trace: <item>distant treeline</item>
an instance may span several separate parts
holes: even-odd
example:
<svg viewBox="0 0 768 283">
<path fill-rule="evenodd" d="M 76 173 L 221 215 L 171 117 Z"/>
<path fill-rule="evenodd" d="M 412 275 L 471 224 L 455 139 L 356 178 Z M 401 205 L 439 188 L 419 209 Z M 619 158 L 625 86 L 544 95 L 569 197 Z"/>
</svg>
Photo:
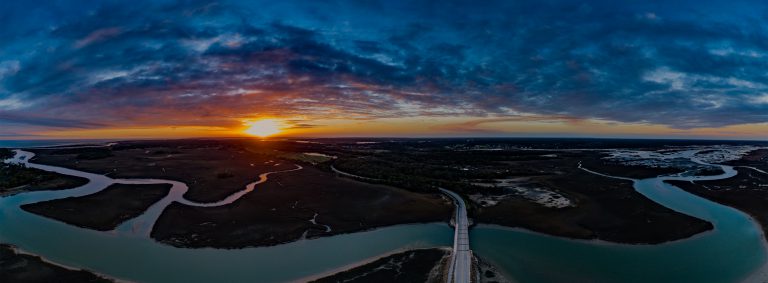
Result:
<svg viewBox="0 0 768 283">
<path fill-rule="evenodd" d="M 8 159 L 14 157 L 15 154 L 14 153 L 11 149 L 5 148 L 0 148 L 0 160 L 3 160 Z"/>
</svg>

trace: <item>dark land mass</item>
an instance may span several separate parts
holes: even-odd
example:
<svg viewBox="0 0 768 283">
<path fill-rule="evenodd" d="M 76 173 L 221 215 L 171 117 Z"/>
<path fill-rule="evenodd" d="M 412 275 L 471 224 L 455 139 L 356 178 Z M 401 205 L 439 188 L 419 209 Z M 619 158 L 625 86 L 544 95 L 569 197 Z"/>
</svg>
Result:
<svg viewBox="0 0 768 283">
<path fill-rule="evenodd" d="M 586 160 L 581 152 L 562 154 L 560 160 L 527 161 L 515 163 L 514 167 L 533 168 L 546 168 L 554 174 L 531 177 L 531 181 L 538 186 L 560 193 L 573 202 L 575 206 L 561 208 L 544 206 L 521 197 L 515 196 L 503 200 L 496 205 L 478 208 L 476 216 L 479 222 L 515 227 L 521 227 L 553 235 L 584 239 L 598 239 L 623 243 L 658 243 L 685 238 L 712 229 L 712 224 L 703 220 L 679 213 L 656 203 L 634 190 L 632 182 L 599 176 L 578 169 L 577 165 L 580 160 Z M 599 172 L 607 167 L 591 168 L 584 162 L 584 167 Z"/>
<path fill-rule="evenodd" d="M 396 146 L 418 148 L 427 148 L 450 147 L 460 149 L 494 148 L 515 149 L 657 149 L 684 146 L 738 145 L 749 145 L 768 146 L 768 142 L 762 141 L 714 140 L 657 139 L 622 139 L 600 138 L 513 138 L 506 137 L 502 138 L 468 138 L 463 138 L 328 138 L 306 139 L 307 142 L 316 142 L 324 144 L 378 147 L 384 147 L 391 148 Z"/>
<path fill-rule="evenodd" d="M 15 153 L 10 149 L 4 148 L 0 148 L 0 160 L 4 160 L 9 159 L 14 157 Z"/>
<path fill-rule="evenodd" d="M 676 168 L 661 168 L 641 166 L 630 166 L 604 159 L 608 155 L 599 151 L 522 150 L 512 146 L 488 145 L 484 146 L 476 145 L 469 147 L 463 144 L 453 146 L 427 147 L 421 145 L 414 147 L 400 145 L 389 147 L 380 145 L 368 150 L 348 150 L 334 153 L 340 157 L 333 164 L 337 169 L 364 177 L 379 180 L 384 183 L 412 190 L 429 190 L 438 187 L 464 192 L 477 191 L 477 187 L 472 185 L 473 180 L 503 179 L 514 177 L 525 177 L 552 174 L 550 166 L 565 159 L 581 161 L 584 166 L 605 174 L 641 179 L 683 172 L 684 170 Z M 538 166 L 540 161 L 552 161 L 542 166 Z M 532 166 L 518 166 L 514 164 L 526 164 Z"/>
<path fill-rule="evenodd" d="M 477 268 L 477 272 L 479 272 L 479 283 L 507 283 L 512 282 L 494 265 L 488 261 L 484 260 L 476 255 L 475 256 Z"/>
<path fill-rule="evenodd" d="M 59 166 L 106 175 L 115 178 L 152 178 L 178 180 L 184 182 L 190 187 L 184 197 L 195 202 L 213 202 L 223 199 L 233 193 L 241 190 L 262 172 L 290 169 L 295 167 L 287 162 L 281 162 L 273 156 L 250 152 L 251 148 L 270 148 L 271 143 L 265 142 L 238 140 L 234 141 L 198 140 L 175 140 L 169 141 L 123 142 L 115 146 L 102 148 L 62 149 L 32 149 L 38 155 L 34 158 L 34 162 Z"/>
<path fill-rule="evenodd" d="M 686 191 L 716 202 L 738 209 L 752 216 L 762 227 L 765 235 L 768 231 L 768 198 L 768 174 L 761 173 L 751 169 L 745 168 L 736 168 L 738 174 L 733 177 L 725 179 L 708 181 L 696 181 L 692 182 L 682 181 L 666 181 L 669 183 Z"/>
<path fill-rule="evenodd" d="M 452 205 L 440 195 L 415 193 L 382 185 L 374 185 L 336 177 L 329 173 L 310 167 L 297 171 L 272 174 L 267 182 L 257 185 L 255 190 L 231 204 L 218 207 L 195 207 L 173 202 L 160 216 L 150 235 L 158 241 L 181 247 L 203 247 L 236 248 L 279 244 L 300 239 L 354 232 L 396 224 L 447 221 L 451 215 Z"/>
<path fill-rule="evenodd" d="M 440 267 L 443 258 L 447 256 L 449 252 L 442 249 L 423 249 L 419 250 L 413 250 L 384 257 L 373 262 L 342 272 L 310 282 L 319 283 L 344 282 L 388 282 L 443 282 L 438 279 L 441 272 Z"/>
<path fill-rule="evenodd" d="M 604 159 L 607 155 L 599 151 L 522 150 L 514 146 L 457 144 L 432 147 L 421 144 L 412 147 L 402 146 L 387 147 L 374 143 L 375 149 L 341 152 L 334 165 L 337 169 L 360 176 L 378 179 L 385 183 L 407 188 L 417 186 L 422 188 L 443 187 L 469 195 L 484 195 L 502 199 L 497 205 L 469 202 L 470 213 L 478 222 L 523 228 L 554 235 L 585 239 L 598 239 L 626 243 L 658 243 L 685 238 L 714 228 L 711 223 L 676 212 L 654 202 L 635 191 L 631 182 L 598 176 L 577 168 L 580 161 L 585 168 L 602 173 L 633 178 L 647 178 L 665 174 L 678 173 L 684 171 L 676 168 L 658 168 L 639 166 L 628 166 Z M 529 199 L 497 182 L 507 179 L 525 179 L 512 187 L 543 190 L 554 192 L 569 199 L 575 205 L 561 208 L 545 206 Z"/>
<path fill-rule="evenodd" d="M 240 246 L 274 244 L 297 239 L 306 233 L 307 237 L 363 230 L 386 225 L 446 219 L 451 207 L 445 203 L 435 204 L 437 188 L 451 189 L 465 196 L 476 195 L 500 197 L 498 204 L 468 202 L 471 215 L 480 222 L 527 228 L 548 234 L 589 239 L 599 239 L 630 243 L 656 243 L 684 238 L 711 229 L 710 223 L 675 212 L 655 203 L 634 191 L 630 182 L 600 177 L 578 169 L 577 164 L 601 173 L 634 178 L 646 178 L 664 174 L 680 173 L 681 169 L 628 166 L 604 159 L 600 149 L 663 149 L 674 146 L 716 145 L 767 145 L 763 143 L 731 141 L 635 140 L 603 139 L 347 139 L 268 140 L 241 139 L 138 141 L 126 141 L 100 149 L 35 149 L 37 162 L 62 166 L 124 178 L 134 177 L 171 179 L 186 182 L 191 189 L 184 197 L 197 202 L 213 202 L 240 190 L 260 173 L 294 168 L 292 163 L 303 164 L 306 170 L 271 175 L 270 180 L 239 201 L 225 207 L 203 208 L 172 204 L 162 215 L 153 234 L 156 239 L 178 246 Z M 433 213 L 413 212 L 415 217 L 405 218 L 391 208 L 400 200 L 380 201 L 381 191 L 368 189 L 379 186 L 357 183 L 358 189 L 346 188 L 349 181 L 330 178 L 331 165 L 342 171 L 374 179 L 365 181 L 387 185 L 387 192 L 420 193 L 411 196 L 417 200 L 399 210 L 419 206 Z M 527 196 L 529 188 L 553 192 L 569 200 L 573 205 L 561 208 L 545 206 Z M 361 191 L 360 195 L 354 197 L 328 198 L 336 192 Z M 505 187 L 499 182 L 517 178 L 525 179 L 524 183 Z M 267 188 L 288 184 L 295 188 L 281 192 L 270 192 Z M 309 223 L 316 212 L 316 223 L 332 226 L 331 232 L 325 232 L 326 226 Z M 231 236 L 241 240 L 224 243 Z M 510 187 L 524 188 L 522 193 Z M 287 210 L 297 202 L 299 206 Z"/>
<path fill-rule="evenodd" d="M 251 139 L 218 139 L 208 140 L 129 141 L 102 148 L 72 148 L 32 149 L 37 155 L 33 161 L 108 175 L 119 178 L 153 178 L 177 180 L 188 184 L 189 189 L 184 198 L 199 202 L 214 202 L 243 189 L 247 184 L 257 180 L 260 173 L 293 169 L 300 163 L 305 167 L 299 171 L 271 174 L 268 182 L 258 185 L 255 190 L 234 203 L 219 207 L 193 207 L 175 203 L 168 206 L 156 223 L 151 235 L 159 241 L 181 247 L 207 247 L 230 248 L 271 245 L 293 241 L 305 237 L 309 238 L 360 231 L 389 225 L 441 221 L 448 221 L 453 205 L 438 193 L 418 193 L 382 185 L 373 185 L 337 177 L 329 171 L 329 158 L 305 153 L 328 153 L 328 148 L 343 148 L 336 144 L 309 144 L 292 141 L 262 141 Z"/>
<path fill-rule="evenodd" d="M 3 197 L 31 191 L 62 190 L 78 187 L 88 183 L 88 179 L 77 177 L 64 175 L 32 168 L 28 168 L 22 165 L 4 164 L 0 164 L 0 197 Z"/>
<path fill-rule="evenodd" d="M 64 222 L 75 226 L 103 231 L 108 231 L 112 230 L 125 221 L 140 215 L 153 204 L 160 200 L 168 194 L 171 185 L 167 184 L 137 185 L 114 184 L 99 192 L 81 197 L 71 197 L 23 205 L 21 208 L 27 211 Z"/>
<path fill-rule="evenodd" d="M 100 282 L 112 282 L 112 281 L 98 276 L 90 272 L 81 270 L 73 270 L 69 269 L 43 261 L 40 257 L 17 253 L 10 245 L 0 244 L 0 282 L 37 283 L 59 282 L 63 283 Z"/>
<path fill-rule="evenodd" d="M 725 173 L 722 169 L 713 167 L 706 167 L 695 171 L 694 175 L 699 176 L 715 176 L 720 175 Z"/>
<path fill-rule="evenodd" d="M 578 158 L 582 161 L 582 166 L 591 170 L 604 174 L 635 179 L 655 178 L 661 175 L 669 175 L 683 172 L 686 170 L 672 167 L 665 168 L 631 165 L 626 165 L 619 162 L 604 159 L 602 158 L 608 155 L 599 153 L 591 153 L 581 152 L 583 156 Z"/>
<path fill-rule="evenodd" d="M 738 166 L 748 166 L 757 168 L 764 171 L 768 172 L 768 149 L 758 149 L 749 153 L 738 160 L 723 163 L 727 165 Z"/>
</svg>

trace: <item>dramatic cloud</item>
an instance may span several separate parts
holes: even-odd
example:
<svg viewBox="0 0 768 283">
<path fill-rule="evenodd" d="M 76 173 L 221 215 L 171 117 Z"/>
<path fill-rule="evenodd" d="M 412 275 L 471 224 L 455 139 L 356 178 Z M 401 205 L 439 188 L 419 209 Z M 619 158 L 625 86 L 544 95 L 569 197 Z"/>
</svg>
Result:
<svg viewBox="0 0 768 283">
<path fill-rule="evenodd" d="M 255 115 L 355 119 L 460 115 L 483 118 L 519 120 L 522 115 L 540 120 L 563 120 L 596 119 L 621 122 L 658 124 L 683 129 L 768 122 L 768 11 L 761 1 L 729 3 L 674 1 L 446 1 L 116 1 L 60 1 L 43 4 L 26 1 L 2 1 L 0 9 L 0 69 L 0 125 L 10 125 L 2 133 L 24 126 L 89 128 L 115 126 L 229 126 Z M 311 122 L 295 121 L 297 128 L 315 128 Z"/>
</svg>

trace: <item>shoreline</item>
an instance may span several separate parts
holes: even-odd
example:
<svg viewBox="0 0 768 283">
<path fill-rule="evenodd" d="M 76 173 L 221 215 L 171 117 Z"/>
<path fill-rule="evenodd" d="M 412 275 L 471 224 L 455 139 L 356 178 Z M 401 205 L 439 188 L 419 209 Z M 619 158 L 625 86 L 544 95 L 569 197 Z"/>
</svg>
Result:
<svg viewBox="0 0 768 283">
<path fill-rule="evenodd" d="M 320 239 L 352 234 L 370 232 L 385 229 L 403 227 L 425 225 L 443 225 L 451 227 L 448 223 L 442 222 L 413 222 L 382 226 L 372 227 L 362 230 L 346 232 L 317 237 L 306 237 L 291 241 L 282 242 L 274 244 L 254 246 L 246 246 L 233 248 L 227 247 L 191 247 L 170 245 L 170 244 L 150 238 L 152 240 L 160 244 L 168 246 L 173 248 L 195 250 L 211 249 L 218 250 L 231 250 L 254 249 L 272 247 L 289 244 L 293 244 Z M 112 232 L 110 231 L 97 231 L 100 232 Z"/>
<path fill-rule="evenodd" d="M 587 238 L 578 238 L 541 232 L 522 227 L 505 226 L 501 224 L 478 222 L 470 217 L 471 224 L 470 227 L 470 233 L 473 226 L 483 226 L 495 228 L 514 230 L 522 231 L 544 236 L 576 241 L 580 241 L 594 243 L 598 243 L 610 245 L 622 245 L 645 246 L 671 244 L 679 241 L 683 241 L 705 236 L 716 231 L 717 227 L 713 224 L 711 229 L 685 237 L 677 239 L 658 242 L 645 242 L 647 243 L 611 241 L 596 238 L 589 239 Z M 578 168 L 586 172 L 609 178 L 624 180 L 633 182 L 633 188 L 635 183 L 642 179 L 635 179 L 627 177 L 615 176 L 599 173 L 583 167 L 579 161 Z M 356 175 L 333 168 L 332 169 L 334 172 L 342 174 L 344 177 L 363 182 L 366 180 L 377 180 Z M 660 175 L 655 178 L 667 176 L 665 175 Z M 453 215 L 449 221 L 449 224 L 453 219 Z M 749 216 L 754 221 L 750 214 Z"/>
<path fill-rule="evenodd" d="M 339 233 L 332 233 L 326 236 L 315 236 L 307 238 L 300 238 L 293 240 L 280 241 L 276 243 L 257 245 L 247 245 L 236 247 L 200 247 L 180 245 L 175 245 L 149 237 L 153 240 L 159 243 L 177 248 L 196 249 L 213 248 L 217 249 L 232 250 L 247 248 L 254 248 L 274 246 L 301 241 L 303 239 L 314 239 L 369 231 L 384 228 L 403 225 L 414 225 L 435 223 L 439 223 L 449 225 L 447 221 L 427 221 L 425 222 L 405 222 L 392 225 L 373 226 Z M 174 200 L 168 204 L 178 202 L 185 205 L 189 205 L 193 203 L 197 206 L 205 207 L 211 204 L 217 204 L 228 199 L 233 196 L 237 195 L 239 197 L 231 202 L 233 202 L 253 190 L 248 188 L 260 183 L 267 182 L 266 178 L 263 180 L 259 180 L 249 183 L 245 188 L 230 195 L 219 201 L 200 203 L 195 203 L 182 197 L 187 193 L 182 194 L 181 199 L 184 201 Z M 187 186 L 184 182 L 172 180 L 160 179 L 127 178 L 109 178 L 112 184 L 132 184 L 132 181 L 145 181 L 150 180 L 159 184 L 171 184 L 177 182 Z M 73 171 L 85 173 L 87 175 L 101 175 L 99 174 L 61 166 L 51 165 L 32 162 L 37 154 L 28 151 L 20 150 L 21 151 L 31 153 L 33 157 L 29 157 L 24 160 L 27 164 L 41 165 L 51 167 L 57 167 Z M 275 173 L 280 173 L 289 171 L 300 170 L 301 166 L 299 168 L 293 169 L 268 172 L 260 174 L 260 178 L 264 175 L 269 175 Z M 118 227 L 123 225 L 140 217 L 140 216 L 129 219 L 119 224 Z M 87 176 L 81 176 L 65 174 L 63 175 L 85 178 L 91 181 Z M 85 228 L 78 225 L 68 224 L 80 228 Z M 108 186 L 96 192 L 100 192 L 110 186 Z M 108 232 L 115 231 L 115 229 L 110 230 L 101 232 Z M 40 169 L 45 171 L 54 172 L 44 169 Z M 151 229 L 154 230 L 154 222 Z M 173 193 L 169 191 L 168 195 Z M 45 217 L 54 220 L 52 218 Z"/>
<path fill-rule="evenodd" d="M 208 249 L 231 250 L 266 247 L 284 244 L 301 242 L 318 238 L 331 237 L 339 235 L 371 231 L 391 227 L 430 224 L 444 225 L 449 226 L 445 221 L 434 222 L 430 221 L 428 222 L 412 222 L 389 225 L 368 227 L 356 230 L 324 236 L 318 236 L 307 238 L 302 238 L 295 240 L 291 240 L 278 243 L 271 245 L 245 246 L 236 248 L 193 247 L 177 246 L 153 239 L 152 240 L 159 243 L 177 248 L 190 249 Z M 368 258 L 367 259 L 333 269 L 328 271 L 295 280 L 295 282 L 299 282 L 318 279 L 356 268 L 373 262 L 379 259 L 399 253 L 415 250 L 428 249 L 428 248 L 413 249 L 409 248 L 400 248 L 389 252 Z M 116 282 L 131 282 L 106 276 L 100 273 L 92 272 L 93 273 Z M 70 266 L 64 266 L 70 270 L 85 270 L 75 268 Z M 80 228 L 84 228 L 82 226 L 66 223 L 64 224 Z M 59 166 L 54 166 L 77 171 L 81 171 L 80 170 Z M 46 262 L 62 266 L 64 265 L 54 263 L 46 259 Z M 432 248 L 447 249 L 447 247 L 440 246 Z M 129 179 L 113 179 L 116 181 L 124 181 Z M 49 218 L 44 216 L 38 215 L 40 217 Z M 55 165 L 46 165 L 50 167 Z M 165 180 L 156 180 L 160 182 Z M 45 258 L 40 256 L 41 260 Z"/>
<path fill-rule="evenodd" d="M 322 238 L 328 238 L 340 235 L 372 231 L 395 227 L 430 224 L 445 226 L 450 226 L 444 221 L 430 221 L 426 222 L 410 222 L 391 225 L 368 227 L 354 231 L 350 231 L 324 236 L 314 237 L 282 242 L 272 245 L 247 246 L 236 248 L 223 248 L 205 247 L 195 248 L 174 246 L 151 238 L 149 240 L 171 247 L 181 249 L 209 249 L 224 250 L 255 249 L 272 246 L 295 243 Z M 419 249 L 403 248 L 399 248 L 379 255 L 368 258 L 366 260 L 335 268 L 330 271 L 311 276 L 311 278 L 321 278 L 325 275 L 332 275 L 336 273 L 345 271 L 374 261 L 383 257 L 389 256 L 394 254 Z M 116 282 L 132 282 L 108 276 L 101 273 L 95 272 L 85 269 L 79 269 L 75 267 L 56 263 L 46 259 L 42 256 L 25 252 L 23 253 L 39 257 L 49 263 L 67 268 L 69 270 L 84 270 Z M 33 214 L 34 216 L 46 219 L 47 221 L 62 222 L 48 217 Z M 74 171 L 80 171 L 75 169 L 59 166 L 40 164 L 45 166 L 58 167 Z M 74 227 L 78 229 L 85 229 L 77 225 L 66 223 L 61 224 Z M 115 183 L 124 183 L 127 179 L 114 179 Z M 8 244 L 16 250 L 21 251 L 16 245 Z M 431 248 L 447 248 L 444 246 L 437 246 Z M 307 278 L 303 278 L 295 280 L 299 282 Z M 90 175 L 94 173 L 83 172 Z M 167 181 L 165 180 L 154 180 L 157 181 Z M 95 232 L 105 232 L 95 230 Z"/>
<path fill-rule="evenodd" d="M 250 180 L 243 188 L 228 195 L 223 196 L 216 201 L 197 202 L 186 199 L 191 190 L 186 182 L 176 181 L 167 177 L 146 179 L 139 176 L 132 178 L 114 178 L 99 174 L 92 170 L 84 169 L 73 169 L 66 165 L 52 165 L 58 163 L 41 163 L 36 153 L 32 152 L 33 156 L 28 160 L 29 164 L 36 164 L 44 166 L 61 168 L 73 171 L 82 172 L 82 174 L 103 176 L 109 179 L 108 181 L 115 183 L 145 183 L 149 182 L 177 184 L 187 189 L 181 196 L 163 200 L 170 205 L 175 201 L 185 206 L 198 207 L 210 207 L 226 205 L 241 199 L 253 190 L 253 186 L 257 185 L 266 181 L 266 175 L 291 171 L 301 170 L 302 166 L 298 165 L 294 168 L 287 170 L 271 171 L 260 174 L 256 181 Z M 391 226 L 406 224 L 420 224 L 436 222 L 447 223 L 448 217 L 404 217 L 414 219 L 400 219 L 401 217 L 388 217 L 393 220 L 382 221 L 386 223 L 370 223 L 364 227 L 351 226 L 341 230 L 333 229 L 330 233 L 312 234 L 307 239 L 312 239 L 344 234 L 363 232 Z M 302 237 L 286 237 L 282 239 L 272 239 L 260 242 L 235 242 L 227 245 L 209 244 L 201 245 L 195 242 L 177 241 L 170 239 L 163 240 L 162 237 L 155 239 L 156 241 L 169 246 L 185 248 L 204 248 L 208 247 L 226 249 L 236 249 L 252 247 L 263 247 L 279 245 L 298 241 Z M 416 194 L 405 190 L 387 186 L 398 194 Z M 150 221 L 151 228 L 144 229 L 151 235 L 156 230 L 155 223 Z M 167 210 L 163 209 L 154 220 L 160 219 L 167 214 Z M 136 217 L 122 223 L 117 228 L 121 227 L 126 223 L 134 221 Z M 356 178 L 348 180 L 359 182 Z M 361 182 L 360 184 L 368 184 Z"/>
<path fill-rule="evenodd" d="M 746 215 L 757 228 L 761 236 L 763 248 L 768 251 L 768 234 L 764 228 L 763 230 L 763 226 L 752 213 L 748 212 L 742 210 L 729 205 L 705 198 L 696 194 L 691 193 L 693 196 L 717 203 L 727 208 Z M 740 282 L 745 283 L 763 283 L 768 282 L 768 257 L 763 264 L 750 274 L 746 275 L 744 279 Z M 674 186 L 673 184 L 667 183 L 666 184 Z M 682 188 L 676 187 L 679 189 L 683 190 Z"/>
<path fill-rule="evenodd" d="M 637 246 L 641 247 L 646 246 L 655 246 L 673 244 L 680 242 L 707 236 L 709 234 L 714 233 L 717 228 L 711 229 L 701 233 L 698 233 L 688 237 L 659 243 L 629 243 L 608 241 L 600 239 L 588 239 L 559 236 L 536 231 L 521 227 L 513 227 L 489 223 L 478 223 L 474 226 L 481 228 L 487 228 L 510 231 L 519 232 L 556 239 L 588 244 L 594 244 L 606 246 Z"/>
<path fill-rule="evenodd" d="M 715 231 L 716 227 L 712 229 L 683 238 L 655 243 L 643 243 L 631 242 L 609 241 L 596 238 L 578 238 L 552 234 L 533 230 L 522 227 L 507 226 L 499 224 L 478 222 L 471 225 L 485 226 L 495 228 L 508 229 L 528 232 L 544 236 L 576 241 L 591 242 L 612 245 L 626 245 L 641 246 L 660 245 L 667 244 L 703 236 Z M 339 235 L 365 232 L 389 227 L 438 223 L 449 225 L 450 221 L 443 221 L 411 222 L 390 225 L 368 227 L 357 230 L 335 233 L 325 236 L 316 236 L 305 238 L 301 238 L 294 240 L 281 241 L 277 243 L 260 245 L 251 245 L 236 247 L 208 247 L 180 246 L 174 245 L 151 238 L 157 242 L 166 245 L 178 248 L 193 249 L 203 249 L 210 248 L 228 250 L 234 250 L 248 248 L 254 248 L 275 246 L 285 244 Z M 359 182 L 368 183 L 360 177 L 343 171 L 338 171 L 345 177 Z M 32 163 L 46 166 L 59 167 L 70 170 L 79 171 L 88 174 L 92 174 L 101 175 L 101 174 L 74 169 L 60 166 L 37 163 Z M 117 183 L 123 183 L 119 181 L 146 180 L 139 178 L 131 178 L 129 179 L 112 179 Z M 183 182 L 172 180 L 156 179 L 155 181 L 166 183 L 177 182 L 183 183 Z M 635 179 L 605 175 L 607 177 L 630 180 L 634 182 L 638 180 Z M 80 228 L 89 229 L 77 225 L 69 224 Z M 133 218 L 121 223 L 121 225 L 134 219 Z M 31 163 L 34 158 L 34 156 L 27 161 Z M 280 171 L 264 173 L 266 174 L 282 172 Z M 579 168 L 593 174 L 585 168 Z M 754 222 L 754 217 L 749 216 Z M 364 179 L 371 180 L 369 177 Z M 70 177 L 75 175 L 66 175 Z M 239 193 L 236 191 L 233 195 Z M 227 199 L 226 196 L 222 201 Z M 220 201 L 209 202 L 215 203 Z M 103 232 L 115 231 L 113 230 Z"/>
<path fill-rule="evenodd" d="M 367 258 L 354 263 L 343 266 L 324 272 L 290 281 L 295 283 L 304 282 L 309 282 L 331 276 L 354 269 L 372 263 L 376 261 L 396 254 L 401 253 L 412 251 L 427 250 L 434 249 L 447 250 L 451 250 L 450 247 L 446 247 L 438 246 L 439 247 L 423 248 L 403 248 L 394 250 L 380 255 Z"/>
<path fill-rule="evenodd" d="M 39 258 L 42 262 L 59 267 L 72 271 L 82 271 L 90 273 L 107 280 L 118 283 L 134 283 L 134 281 L 131 281 L 117 278 L 95 271 L 88 269 L 79 268 L 55 262 L 43 256 L 26 251 L 13 244 L 5 243 L 0 243 L 0 246 L 6 246 L 15 253 L 21 255 L 33 256 L 34 257 Z"/>
<path fill-rule="evenodd" d="M 627 243 L 597 239 L 587 239 L 553 235 L 520 227 L 515 227 L 486 223 L 478 223 L 477 226 L 481 228 L 487 228 L 508 230 L 534 234 L 538 236 L 544 236 L 553 238 L 592 244 L 612 246 L 616 245 L 623 246 L 645 246 L 674 244 L 678 242 L 706 236 L 719 230 L 718 225 L 713 225 L 712 229 L 683 238 L 657 243 Z M 426 223 L 445 224 L 441 221 L 439 222 L 419 222 L 370 227 L 364 229 L 323 236 L 306 238 L 270 245 L 258 246 L 247 246 L 239 248 L 222 248 L 202 247 L 196 248 L 173 246 L 171 247 L 190 249 L 204 249 L 208 248 L 220 250 L 234 250 L 246 248 L 259 248 L 322 238 L 326 238 L 346 234 L 351 234 L 399 226 L 417 225 Z M 410 250 L 406 248 L 399 248 L 382 255 L 374 256 L 365 260 L 333 269 L 338 270 L 336 273 L 355 268 L 393 254 Z M 752 273 L 745 275 L 745 282 L 750 282 L 768 279 L 768 259 L 763 264 Z M 764 250 L 768 245 L 765 238 L 766 233 L 752 215 L 743 211 L 727 205 L 721 204 L 723 206 L 734 210 L 740 213 L 745 214 L 761 233 L 761 242 Z M 335 275 L 331 271 L 295 280 L 295 281 L 320 279 L 323 274 Z M 153 239 L 151 239 L 159 243 L 167 244 Z M 429 249 L 429 248 L 414 249 L 414 250 Z M 77 270 L 70 267 L 65 267 L 68 269 Z M 95 274 L 102 276 L 101 274 L 93 272 Z M 67 169 L 66 167 L 56 166 Z M 79 171 L 74 169 L 68 170 Z M 119 281 L 122 282 L 130 282 L 128 281 Z M 30 255 L 36 255 L 28 253 Z"/>
<path fill-rule="evenodd" d="M 747 275 L 741 282 L 744 283 L 763 283 L 768 282 L 768 259 L 766 259 L 764 263 L 752 273 Z M 763 239 L 762 243 L 764 249 L 768 250 L 768 241 L 766 231 L 762 229 L 762 225 L 753 218 L 753 216 L 746 212 L 742 212 L 749 216 L 758 227 L 761 234 L 761 238 Z"/>
<path fill-rule="evenodd" d="M 479 282 L 484 282 L 484 274 L 480 273 L 480 269 L 481 269 L 483 265 L 489 266 L 491 270 L 500 274 L 503 279 L 500 283 L 520 283 L 511 275 L 513 274 L 508 274 L 505 270 L 501 269 L 497 263 L 490 259 L 481 257 L 474 254 L 474 258 L 478 265 L 477 267 L 478 271 L 478 277 L 480 277 Z"/>
<path fill-rule="evenodd" d="M 768 261 L 766 261 L 766 263 L 761 266 L 751 274 L 748 275 L 740 282 L 745 283 L 764 283 L 768 281 Z"/>
</svg>

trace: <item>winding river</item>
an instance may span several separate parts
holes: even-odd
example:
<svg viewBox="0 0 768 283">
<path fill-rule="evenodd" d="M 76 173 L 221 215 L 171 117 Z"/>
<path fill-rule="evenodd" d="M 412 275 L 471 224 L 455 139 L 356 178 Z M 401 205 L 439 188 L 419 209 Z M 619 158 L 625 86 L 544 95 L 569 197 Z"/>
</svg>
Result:
<svg viewBox="0 0 768 283">
<path fill-rule="evenodd" d="M 73 267 L 89 269 L 114 278 L 146 282 L 249 282 L 257 279 L 261 282 L 298 281 L 311 276 L 341 269 L 397 250 L 452 245 L 453 230 L 445 224 L 400 225 L 363 232 L 294 242 L 275 246 L 233 250 L 207 249 L 183 249 L 157 243 L 148 237 L 152 225 L 166 205 L 174 201 L 197 206 L 214 206 L 227 204 L 253 190 L 275 172 L 260 174 L 260 179 L 223 201 L 214 203 L 195 203 L 182 198 L 187 186 L 177 181 L 148 179 L 119 179 L 58 167 L 28 163 L 31 153 L 19 150 L 15 160 L 39 169 L 88 178 L 92 182 L 72 190 L 31 192 L 0 199 L 0 242 L 13 244 L 28 252 L 42 256 L 54 262 Z M 475 253 L 497 265 L 506 275 L 520 282 L 739 282 L 762 267 L 768 257 L 761 230 L 749 216 L 732 208 L 706 200 L 664 183 L 665 180 L 714 180 L 733 176 L 738 173 L 730 166 L 712 165 L 721 167 L 724 173 L 716 176 L 664 176 L 633 181 L 636 190 L 650 199 L 674 210 L 712 222 L 716 229 L 690 238 L 657 245 L 627 245 L 596 241 L 574 240 L 550 236 L 525 230 L 486 225 L 476 226 L 470 233 L 471 246 Z M 74 196 L 81 196 L 100 191 L 111 183 L 142 184 L 168 183 L 173 186 L 167 197 L 152 206 L 142 215 L 124 223 L 113 232 L 100 232 L 76 227 L 25 212 L 18 207 L 23 204 Z M 694 157 L 696 151 L 688 151 L 686 157 L 695 162 L 707 165 Z"/>
<path fill-rule="evenodd" d="M 712 222 L 716 229 L 686 239 L 655 245 L 629 245 L 604 242 L 566 239 L 523 230 L 487 225 L 481 225 L 472 230 L 470 236 L 472 248 L 476 253 L 500 267 L 505 274 L 520 282 L 740 282 L 761 269 L 767 258 L 766 248 L 761 228 L 751 217 L 735 209 L 699 197 L 663 182 L 667 180 L 696 181 L 721 179 L 735 176 L 738 172 L 730 166 L 708 164 L 694 157 L 698 150 L 684 151 L 682 156 L 703 165 L 720 167 L 724 173 L 714 176 L 686 176 L 682 174 L 638 180 L 633 180 L 635 190 L 656 202 L 674 210 Z M 613 178 L 628 179 L 601 174 L 582 168 L 591 173 Z M 762 283 L 766 278 L 756 278 Z"/>
<path fill-rule="evenodd" d="M 199 206 L 218 206 L 233 202 L 267 180 L 269 174 L 278 174 L 285 171 L 272 172 L 261 174 L 259 181 L 250 184 L 243 190 L 215 203 L 195 203 L 182 198 L 188 187 L 184 183 L 168 180 L 146 179 L 113 179 L 105 176 L 59 167 L 36 164 L 27 162 L 34 154 L 18 150 L 13 162 L 24 163 L 31 167 L 63 174 L 84 177 L 91 181 L 85 185 L 71 190 L 28 192 L 0 199 L 0 242 L 12 244 L 27 252 L 38 255 L 56 263 L 75 268 L 85 268 L 110 277 L 125 280 L 147 282 L 254 282 L 274 282 L 297 281 L 320 274 L 343 270 L 358 263 L 400 250 L 451 245 L 453 231 L 448 225 L 440 223 L 404 225 L 393 226 L 364 232 L 298 241 L 275 246 L 232 250 L 205 248 L 201 249 L 184 249 L 161 244 L 147 237 L 154 222 L 165 207 L 173 201 Z M 19 207 L 24 204 L 67 197 L 83 196 L 97 192 L 114 183 L 133 184 L 172 184 L 172 189 L 164 199 L 151 206 L 143 215 L 126 222 L 113 231 L 102 232 L 79 228 L 22 211 Z M 289 171 L 302 169 L 298 167 Z"/>
</svg>

